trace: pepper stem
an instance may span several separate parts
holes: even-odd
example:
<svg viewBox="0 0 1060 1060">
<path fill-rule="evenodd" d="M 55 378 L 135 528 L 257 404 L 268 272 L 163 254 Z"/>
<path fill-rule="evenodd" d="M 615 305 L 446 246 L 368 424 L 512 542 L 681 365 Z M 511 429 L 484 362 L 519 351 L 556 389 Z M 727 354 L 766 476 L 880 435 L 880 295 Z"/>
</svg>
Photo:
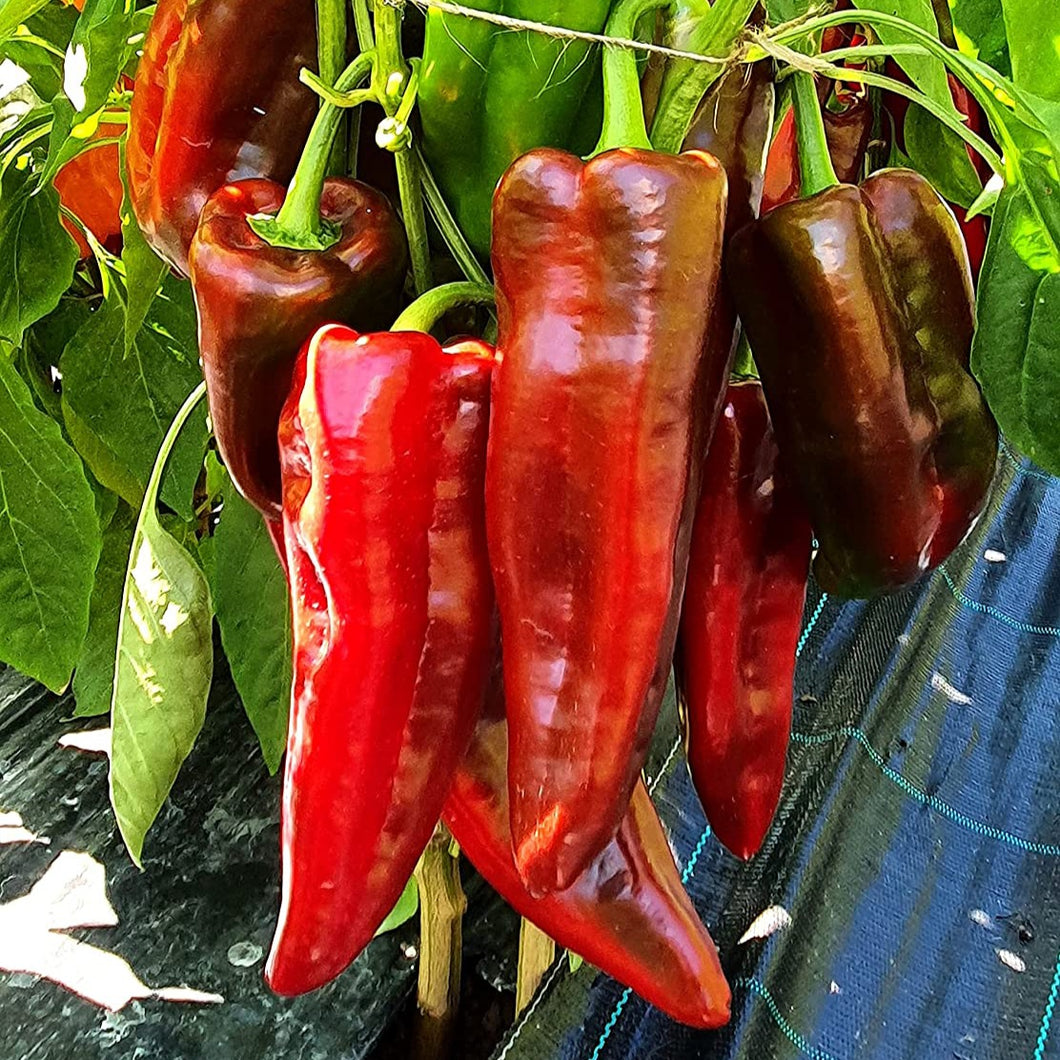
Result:
<svg viewBox="0 0 1060 1060">
<path fill-rule="evenodd" d="M 344 110 L 324 99 L 315 119 L 283 204 L 276 215 L 254 215 L 248 218 L 249 227 L 270 245 L 295 249 L 323 251 L 337 243 L 341 235 L 335 226 L 320 216 L 320 198 L 328 171 L 331 148 Z M 349 92 L 372 72 L 374 65 L 374 53 L 360 54 L 343 72 L 333 86 L 337 92 Z"/>
<path fill-rule="evenodd" d="M 461 886 L 458 860 L 450 852 L 451 838 L 444 826 L 439 825 L 414 871 L 419 891 L 421 929 L 417 1000 L 424 1020 L 418 1028 L 418 1056 L 445 1056 L 444 1046 L 450 1036 L 460 997 L 462 946 L 462 917 L 466 909 L 466 899 Z"/>
<path fill-rule="evenodd" d="M 638 70 L 635 53 L 626 46 L 605 45 L 602 60 L 604 91 L 604 110 L 601 136 L 590 157 L 594 157 L 608 150 L 627 147 L 651 150 L 643 111 Z M 605 32 L 607 36 L 629 40 L 633 38 L 638 19 L 649 10 L 670 6 L 670 0 L 620 0 L 613 9 L 607 22 Z"/>
<path fill-rule="evenodd" d="M 792 94 L 795 116 L 802 196 L 809 197 L 839 184 L 831 159 L 813 76 L 806 71 L 795 71 L 792 76 Z"/>
<path fill-rule="evenodd" d="M 460 306 L 493 304 L 495 296 L 493 287 L 484 284 L 469 282 L 453 282 L 432 289 L 422 295 L 402 312 L 392 327 L 391 331 L 418 331 L 427 333 L 449 311 Z"/>
<path fill-rule="evenodd" d="M 341 75 L 346 59 L 346 0 L 316 0 L 318 47 L 318 68 L 321 79 L 329 85 L 335 84 Z M 330 152 L 329 171 L 333 173 L 344 173 L 346 168 L 346 144 L 343 136 L 337 135 L 333 138 Z M 343 124 L 341 115 L 338 124 Z"/>
<path fill-rule="evenodd" d="M 516 1016 L 523 1012 L 534 996 L 547 970 L 555 958 L 556 948 L 555 941 L 524 917 L 521 921 L 519 942 L 515 1010 Z"/>
<path fill-rule="evenodd" d="M 429 245 L 417 159 L 411 148 L 411 135 L 407 133 L 407 112 L 415 98 L 416 82 L 404 59 L 401 44 L 401 31 L 403 0 L 376 0 L 374 7 L 374 28 L 378 61 L 373 76 L 373 86 L 387 116 L 386 142 L 381 144 L 394 153 L 402 217 L 408 239 L 415 292 L 421 295 L 432 286 Z"/>
</svg>

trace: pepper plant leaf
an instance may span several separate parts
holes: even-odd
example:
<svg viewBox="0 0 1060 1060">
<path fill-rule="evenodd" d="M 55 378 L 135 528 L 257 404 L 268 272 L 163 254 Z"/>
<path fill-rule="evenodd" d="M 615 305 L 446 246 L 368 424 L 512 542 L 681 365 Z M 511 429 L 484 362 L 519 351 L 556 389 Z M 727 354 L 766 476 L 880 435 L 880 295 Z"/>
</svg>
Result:
<svg viewBox="0 0 1060 1060">
<path fill-rule="evenodd" d="M 222 642 L 234 681 L 259 742 L 269 773 L 276 773 L 286 744 L 291 682 L 291 643 L 290 608 L 286 579 L 260 513 L 241 497 L 225 472 L 220 494 L 223 502 L 219 522 L 212 539 L 212 559 L 207 569 Z"/>
<path fill-rule="evenodd" d="M 134 863 L 140 865 L 144 841 L 202 727 L 213 671 L 212 608 L 208 582 L 191 554 L 162 527 L 155 510 L 164 465 L 183 426 L 205 392 L 202 383 L 183 404 L 160 446 L 132 539 L 119 617 L 111 706 L 112 739 L 110 773 L 111 800 L 120 831 Z"/>
<path fill-rule="evenodd" d="M 417 913 L 419 906 L 419 894 L 415 876 L 409 880 L 394 907 L 384 920 L 375 933 L 376 937 L 399 927 L 411 919 Z"/>
<path fill-rule="evenodd" d="M 10 363 L 0 359 L 0 518 L 0 636 L 0 658 L 57 692 L 67 686 L 87 629 L 94 572 L 100 552 L 100 534 L 93 493 L 78 456 L 63 439 L 58 424 L 35 405 L 29 388 Z"/>
<path fill-rule="evenodd" d="M 955 34 L 961 50 L 987 63 L 1004 76 L 1011 75 L 1011 69 L 1002 0 L 949 0 Z"/>
<path fill-rule="evenodd" d="M 1033 94 L 1052 101 L 1060 100 L 1060 5 L 1054 0 L 1002 0 L 1005 28 L 1011 58 L 1012 80 L 1020 87 Z"/>
</svg>

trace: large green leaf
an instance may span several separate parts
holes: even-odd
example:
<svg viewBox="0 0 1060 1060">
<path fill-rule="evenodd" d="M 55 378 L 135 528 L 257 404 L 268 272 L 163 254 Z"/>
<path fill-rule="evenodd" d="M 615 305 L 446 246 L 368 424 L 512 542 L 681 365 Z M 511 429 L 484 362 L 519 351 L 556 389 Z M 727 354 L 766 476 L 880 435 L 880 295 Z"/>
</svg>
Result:
<svg viewBox="0 0 1060 1060">
<path fill-rule="evenodd" d="M 1013 82 L 1024 89 L 1047 100 L 1060 101 L 1060 4 L 1055 0 L 1002 0 L 1004 19 L 1011 60 Z"/>
<path fill-rule="evenodd" d="M 972 369 L 1000 426 L 1016 446 L 1049 471 L 1060 474 L 1060 396 L 1057 392 L 1057 380 L 1060 376 L 1060 257 L 1027 189 L 1014 185 L 1004 188 L 996 205 L 979 285 L 978 323 L 971 354 Z"/>
<path fill-rule="evenodd" d="M 96 569 L 90 605 L 88 629 L 74 674 L 75 716 L 90 716 L 108 713 L 110 708 L 114 676 L 118 625 L 136 515 L 126 504 L 120 504 L 104 532 L 102 549 Z"/>
<path fill-rule="evenodd" d="M 15 345 L 20 344 L 26 328 L 52 311 L 70 285 L 78 258 L 76 244 L 60 223 L 58 195 L 50 186 L 37 189 L 33 180 L 12 168 L 7 171 L 0 186 L 0 338 Z"/>
<path fill-rule="evenodd" d="M 927 111 L 919 106 L 911 106 L 907 112 L 904 124 L 905 146 L 912 166 L 927 177 L 945 199 L 967 208 L 981 194 L 982 184 L 970 159 L 964 141 Z"/>
<path fill-rule="evenodd" d="M 86 633 L 93 576 L 100 551 L 100 535 L 93 494 L 77 454 L 64 442 L 58 424 L 35 406 L 29 388 L 11 365 L 0 359 L 0 566 L 0 658 L 57 691 L 66 687 Z"/>
<path fill-rule="evenodd" d="M 259 512 L 239 495 L 227 474 L 221 493 L 223 506 L 213 539 L 212 560 L 208 568 L 212 595 L 225 653 L 244 707 L 259 740 L 269 773 L 277 771 L 286 743 L 291 681 L 291 632 L 286 578 Z"/>
<path fill-rule="evenodd" d="M 0 42 L 14 35 L 20 24 L 47 5 L 48 0 L 0 0 Z"/>
<path fill-rule="evenodd" d="M 120 296 L 107 300 L 66 346 L 60 364 L 63 377 L 63 412 L 71 438 L 97 478 L 134 507 L 139 507 L 154 457 L 167 426 L 187 393 L 199 380 L 194 312 L 187 284 L 167 278 L 126 354 L 126 308 Z M 162 484 L 161 500 L 184 518 L 192 519 L 194 486 L 201 470 L 203 454 L 208 436 L 204 411 L 199 409 L 178 443 Z"/>
<path fill-rule="evenodd" d="M 954 29 L 961 49 L 988 64 L 1006 77 L 1012 73 L 1001 0 L 950 0 Z"/>
<path fill-rule="evenodd" d="M 206 579 L 190 553 L 161 526 L 156 511 L 157 491 L 165 463 L 182 426 L 205 391 L 201 384 L 181 407 L 159 449 L 133 537 L 120 612 L 111 706 L 112 746 L 110 769 L 111 800 L 122 837 L 135 863 L 140 866 L 144 838 L 164 802 L 203 725 L 213 666 L 211 599 Z"/>
</svg>

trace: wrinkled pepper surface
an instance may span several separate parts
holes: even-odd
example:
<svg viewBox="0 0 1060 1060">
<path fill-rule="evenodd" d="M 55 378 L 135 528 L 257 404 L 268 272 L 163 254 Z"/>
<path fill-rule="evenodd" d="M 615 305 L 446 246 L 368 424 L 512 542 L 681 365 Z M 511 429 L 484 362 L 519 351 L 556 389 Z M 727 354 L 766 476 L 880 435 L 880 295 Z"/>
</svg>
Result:
<svg viewBox="0 0 1060 1060">
<path fill-rule="evenodd" d="M 703 484 L 695 518 L 675 668 L 690 774 L 711 828 L 723 844 L 738 857 L 749 859 L 760 847 L 774 815 L 783 782 L 792 713 L 794 671 L 809 567 L 812 534 L 796 488 L 781 466 L 760 384 L 749 382 L 732 384 L 704 465 Z"/>
<path fill-rule="evenodd" d="M 909 170 L 883 170 L 858 187 L 841 184 L 776 209 L 735 235 L 728 260 L 735 298 L 759 368 L 780 450 L 795 470 L 820 546 L 813 568 L 824 590 L 854 598 L 904 585 L 944 559 L 971 529 L 983 508 L 995 468 L 997 429 L 967 366 L 975 309 L 967 253 L 953 214 L 925 179 Z"/>
<path fill-rule="evenodd" d="M 299 81 L 299 69 L 316 67 L 316 36 L 313 0 L 160 0 L 145 40 L 134 87 L 126 156 L 133 212 L 150 245 L 185 275 L 188 251 L 202 207 L 210 195 L 225 183 L 256 176 L 285 183 L 290 181 L 317 108 L 317 96 Z"/>
<path fill-rule="evenodd" d="M 494 199 L 492 258 L 497 287 L 500 366 L 495 374 L 486 489 L 489 544 L 503 632 L 504 677 L 511 745 L 509 773 L 512 832 L 518 868 L 536 894 L 568 886 L 614 835 L 628 804 L 646 753 L 671 665 L 701 455 L 722 391 L 707 393 L 703 383 L 720 375 L 702 354 L 718 281 L 726 201 L 725 173 L 713 157 L 696 151 L 673 157 L 639 149 L 607 150 L 587 163 L 563 151 L 544 149 L 525 154 L 505 173 Z M 725 363 L 728 346 L 713 351 Z"/>
<path fill-rule="evenodd" d="M 341 229 L 340 241 L 325 252 L 270 246 L 248 226 L 247 216 L 276 213 L 284 201 L 285 187 L 264 179 L 246 180 L 223 186 L 206 202 L 191 249 L 189 267 L 198 316 L 199 349 L 207 384 L 211 419 L 219 450 L 238 489 L 266 515 L 275 518 L 280 512 L 280 465 L 276 436 L 280 413 L 290 389 L 293 364 L 304 341 L 321 324 L 338 320 L 366 330 L 387 327 L 395 317 L 408 259 L 403 225 L 385 196 L 364 184 L 344 178 L 328 178 L 320 202 L 322 217 Z"/>
<path fill-rule="evenodd" d="M 587 44 L 526 31 L 504 31 L 486 22 L 428 9 L 418 102 L 423 131 L 422 148 L 456 219 L 471 245 L 481 253 L 489 253 L 491 200 L 498 180 L 515 159 L 532 149 L 542 147 L 573 148 L 582 101 L 593 78 L 599 75 L 599 55 Z M 469 6 L 499 14 L 589 32 L 603 31 L 612 0 L 471 0 Z"/>
<path fill-rule="evenodd" d="M 462 850 L 480 873 L 517 911 L 555 940 L 627 986 L 677 1020 L 701 1028 L 717 1027 L 729 1021 L 730 993 L 712 941 L 685 892 L 668 841 L 643 782 L 638 782 L 617 834 L 564 892 L 534 898 L 522 882 L 513 860 L 509 821 L 506 767 L 508 743 L 502 696 L 491 696 L 467 756 L 457 772 L 445 806 L 444 819 Z"/>
<path fill-rule="evenodd" d="M 463 757 L 484 701 L 495 639 L 494 606 L 485 542 L 484 469 L 492 348 L 474 340 L 443 348 L 418 331 L 364 335 L 333 324 L 318 331 L 300 354 L 279 430 L 284 492 L 283 519 L 290 577 L 294 639 L 294 675 L 282 812 L 283 905 L 265 976 L 277 993 L 297 994 L 323 984 L 342 971 L 369 941 L 398 898 L 435 827 L 454 771 Z"/>
</svg>

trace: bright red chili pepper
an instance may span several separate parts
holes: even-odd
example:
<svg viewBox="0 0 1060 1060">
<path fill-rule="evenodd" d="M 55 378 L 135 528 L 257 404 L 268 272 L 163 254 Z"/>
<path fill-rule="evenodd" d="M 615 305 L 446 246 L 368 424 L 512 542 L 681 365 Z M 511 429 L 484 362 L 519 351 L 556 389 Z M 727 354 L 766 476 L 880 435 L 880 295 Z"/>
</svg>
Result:
<svg viewBox="0 0 1060 1060">
<path fill-rule="evenodd" d="M 747 860 L 759 849 L 775 812 L 783 780 L 791 721 L 795 654 L 805 598 L 812 535 L 798 492 L 781 467 L 760 384 L 748 382 L 731 385 L 703 470 L 703 485 L 696 514 L 675 666 L 681 704 L 689 769 L 709 823 L 720 841 L 736 855 Z"/>
<path fill-rule="evenodd" d="M 689 901 L 665 833 L 642 781 L 637 783 L 617 834 L 565 891 L 534 898 L 521 880 L 512 856 L 506 771 L 508 744 L 502 695 L 491 695 L 466 757 L 457 772 L 445 806 L 444 820 L 472 864 L 515 909 L 555 940 L 627 986 L 677 1020 L 696 1027 L 718 1027 L 729 1020 L 730 993 L 713 942 Z"/>
<path fill-rule="evenodd" d="M 474 340 L 443 349 L 430 336 L 415 331 L 362 335 L 337 324 L 318 330 L 300 354 L 279 430 L 283 475 L 284 534 L 289 564 L 294 635 L 294 679 L 282 818 L 283 885 L 280 918 L 265 976 L 277 993 L 298 994 L 330 981 L 366 945 L 401 893 L 439 818 L 451 777 L 464 754 L 483 703 L 494 640 L 493 596 L 486 553 L 483 484 L 492 348 Z"/>
</svg>

